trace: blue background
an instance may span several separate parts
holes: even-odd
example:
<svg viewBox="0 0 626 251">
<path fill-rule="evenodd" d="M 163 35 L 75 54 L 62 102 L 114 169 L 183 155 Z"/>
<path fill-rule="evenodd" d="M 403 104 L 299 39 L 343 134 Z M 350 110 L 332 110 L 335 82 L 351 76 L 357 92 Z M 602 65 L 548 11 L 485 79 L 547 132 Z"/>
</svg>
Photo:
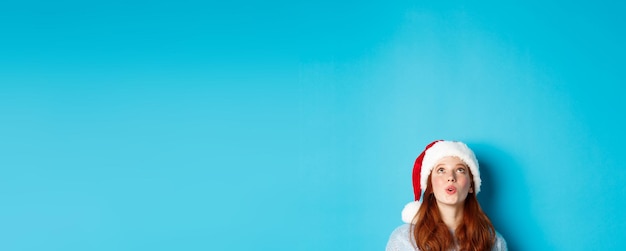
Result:
<svg viewBox="0 0 626 251">
<path fill-rule="evenodd" d="M 626 247 L 624 201 L 626 173 L 623 169 L 625 131 L 625 5 L 614 1 L 483 1 L 478 3 L 461 1 L 350 1 L 235 1 L 228 3 L 196 1 L 8 1 L 0 2 L 0 250 L 383 250 L 390 232 L 400 224 L 400 209 L 412 199 L 411 172 L 413 161 L 427 143 L 439 138 L 465 141 L 478 153 L 484 185 L 478 199 L 513 250 L 617 250 Z"/>
</svg>

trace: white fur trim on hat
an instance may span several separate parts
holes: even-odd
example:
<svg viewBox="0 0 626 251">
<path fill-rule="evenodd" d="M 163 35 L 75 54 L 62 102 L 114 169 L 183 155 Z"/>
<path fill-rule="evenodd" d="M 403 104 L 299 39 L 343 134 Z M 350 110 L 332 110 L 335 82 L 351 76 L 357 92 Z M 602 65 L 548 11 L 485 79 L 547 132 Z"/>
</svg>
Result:
<svg viewBox="0 0 626 251">
<path fill-rule="evenodd" d="M 422 162 L 420 180 L 420 187 L 422 192 L 426 190 L 427 184 L 427 180 L 436 163 L 442 158 L 450 156 L 454 156 L 459 158 L 469 167 L 473 177 L 475 195 L 480 191 L 481 181 L 478 162 L 472 150 L 464 143 L 456 141 L 439 141 L 429 148 L 426 151 L 424 158 Z"/>
<path fill-rule="evenodd" d="M 413 220 L 419 209 L 421 205 L 421 201 L 413 201 L 406 204 L 402 211 L 402 218 L 403 222 L 408 223 L 412 223 Z"/>
</svg>

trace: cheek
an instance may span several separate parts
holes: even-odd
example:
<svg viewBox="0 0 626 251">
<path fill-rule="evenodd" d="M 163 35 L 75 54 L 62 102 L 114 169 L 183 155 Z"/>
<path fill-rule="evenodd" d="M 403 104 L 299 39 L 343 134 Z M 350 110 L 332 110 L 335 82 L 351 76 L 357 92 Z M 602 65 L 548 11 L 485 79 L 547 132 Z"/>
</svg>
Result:
<svg viewBox="0 0 626 251">
<path fill-rule="evenodd" d="M 441 177 L 433 176 L 431 180 L 431 181 L 433 185 L 433 186 L 437 187 L 441 186 L 446 183 L 447 183 L 447 180 Z"/>
<path fill-rule="evenodd" d="M 463 178 L 462 183 L 463 183 L 463 187 L 469 188 L 471 184 L 471 183 L 468 177 L 464 177 L 466 178 Z"/>
</svg>

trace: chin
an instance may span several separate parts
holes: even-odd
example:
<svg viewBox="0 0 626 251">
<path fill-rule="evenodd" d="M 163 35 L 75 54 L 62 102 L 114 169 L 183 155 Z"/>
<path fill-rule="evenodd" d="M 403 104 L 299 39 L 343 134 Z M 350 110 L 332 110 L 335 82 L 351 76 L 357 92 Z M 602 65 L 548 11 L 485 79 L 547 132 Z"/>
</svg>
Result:
<svg viewBox="0 0 626 251">
<path fill-rule="evenodd" d="M 463 204 L 462 202 L 454 201 L 438 201 L 439 206 L 440 205 L 451 206 L 455 206 Z"/>
</svg>

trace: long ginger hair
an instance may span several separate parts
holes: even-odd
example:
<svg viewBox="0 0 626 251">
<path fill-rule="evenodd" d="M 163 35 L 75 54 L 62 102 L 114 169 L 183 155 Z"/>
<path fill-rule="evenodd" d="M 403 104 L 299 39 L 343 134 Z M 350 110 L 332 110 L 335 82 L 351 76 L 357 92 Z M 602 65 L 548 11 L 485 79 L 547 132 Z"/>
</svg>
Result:
<svg viewBox="0 0 626 251">
<path fill-rule="evenodd" d="M 457 243 L 460 251 L 480 251 L 491 250 L 495 243 L 496 238 L 495 229 L 487 216 L 482 210 L 477 200 L 475 193 L 468 193 L 464 205 L 462 222 L 455 230 L 453 235 L 443 221 L 433 192 L 431 178 L 429 174 L 427 187 L 424 193 L 423 201 L 418 211 L 413 220 L 414 225 L 411 229 L 411 233 L 420 251 L 438 251 L 451 250 L 457 247 Z M 474 179 L 470 171 L 470 180 Z"/>
</svg>

